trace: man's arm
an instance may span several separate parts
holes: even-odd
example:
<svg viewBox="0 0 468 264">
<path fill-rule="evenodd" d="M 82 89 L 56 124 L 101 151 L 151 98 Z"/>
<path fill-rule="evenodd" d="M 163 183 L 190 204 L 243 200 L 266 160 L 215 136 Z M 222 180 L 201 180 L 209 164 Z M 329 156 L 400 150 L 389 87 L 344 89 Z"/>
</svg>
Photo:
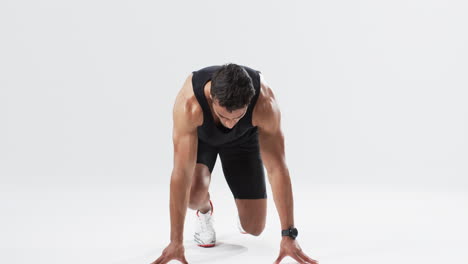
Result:
<svg viewBox="0 0 468 264">
<path fill-rule="evenodd" d="M 178 94 L 176 98 L 173 110 L 173 134 L 174 156 L 174 165 L 171 177 L 170 186 L 170 212 L 171 226 L 170 243 L 163 251 L 160 257 L 151 264 L 165 264 L 172 260 L 177 260 L 184 264 L 188 264 L 185 255 L 185 250 L 183 244 L 183 239 L 184 223 L 190 192 L 191 183 L 196 163 L 196 159 L 198 144 L 197 127 L 200 115 L 200 109 L 190 102 L 194 95 L 189 92 L 192 88 L 191 83 L 191 75 L 186 80 L 181 90 Z"/>
<path fill-rule="evenodd" d="M 280 218 L 282 230 L 294 225 L 294 217 L 292 187 L 291 181 L 285 158 L 285 151 L 284 136 L 281 127 L 281 114 L 272 91 L 266 84 L 262 82 L 262 86 L 264 86 L 264 98 L 259 106 L 259 117 L 260 123 L 258 121 L 260 150 L 263 162 L 267 170 L 269 180 L 272 190 L 276 207 Z M 312 259 L 304 253 L 299 245 L 298 241 L 293 239 L 288 236 L 283 236 L 281 240 L 280 251 L 279 255 L 273 264 L 279 264 L 284 257 L 290 256 L 301 264 L 309 263 L 314 264 L 319 263 Z"/>
<path fill-rule="evenodd" d="M 284 136 L 281 127 L 281 114 L 273 93 L 269 87 L 265 85 L 265 99 L 262 103 L 261 108 L 261 119 L 259 123 L 259 136 L 260 150 L 263 162 L 266 168 L 273 195 L 274 201 L 280 218 L 282 230 L 294 225 L 293 199 L 291 181 L 285 158 L 285 151 Z"/>
<path fill-rule="evenodd" d="M 173 133 L 174 161 L 170 184 L 170 207 L 171 229 L 171 242 L 182 243 L 183 239 L 184 223 L 190 192 L 191 183 L 196 163 L 196 159 L 198 144 L 198 138 L 193 108 L 185 97 L 185 93 L 186 89 L 183 88 L 176 98 L 173 111 Z M 189 77 L 184 85 L 190 85 L 191 79 Z"/>
<path fill-rule="evenodd" d="M 182 243 L 183 239 L 184 222 L 187 209 L 192 177 L 195 168 L 197 144 L 197 136 L 196 132 L 174 131 L 173 137 L 174 149 L 174 167 L 171 175 L 170 188 L 170 207 L 171 229 L 171 242 L 178 242 Z"/>
</svg>

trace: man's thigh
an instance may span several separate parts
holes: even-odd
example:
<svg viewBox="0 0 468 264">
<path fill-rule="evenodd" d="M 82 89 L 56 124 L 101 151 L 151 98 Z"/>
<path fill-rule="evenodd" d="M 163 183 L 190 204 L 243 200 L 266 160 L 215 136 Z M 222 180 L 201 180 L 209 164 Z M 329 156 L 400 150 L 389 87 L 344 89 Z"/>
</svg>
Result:
<svg viewBox="0 0 468 264">
<path fill-rule="evenodd" d="M 220 148 L 219 151 L 223 173 L 230 189 L 235 199 L 263 199 L 267 198 L 264 166 L 261 158 L 258 141 L 258 137 L 255 136 L 239 145 L 234 146 L 227 148 Z"/>
</svg>

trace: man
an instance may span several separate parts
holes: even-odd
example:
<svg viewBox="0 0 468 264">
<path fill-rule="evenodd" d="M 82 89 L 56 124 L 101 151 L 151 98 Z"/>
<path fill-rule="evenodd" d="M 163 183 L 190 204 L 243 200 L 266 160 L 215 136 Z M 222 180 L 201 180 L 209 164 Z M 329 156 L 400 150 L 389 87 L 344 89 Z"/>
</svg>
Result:
<svg viewBox="0 0 468 264">
<path fill-rule="evenodd" d="M 217 241 L 212 223 L 213 206 L 208 190 L 212 173 L 218 153 L 221 160 L 224 175 L 235 200 L 239 217 L 239 228 L 242 233 L 257 236 L 261 234 L 265 226 L 267 205 L 267 199 L 263 166 L 264 162 L 281 223 L 282 233 L 279 256 L 274 263 L 279 263 L 287 255 L 301 263 L 318 263 L 302 251 L 296 239 L 297 230 L 294 226 L 292 189 L 288 169 L 285 161 L 284 140 L 280 124 L 280 112 L 272 90 L 263 79 L 261 73 L 248 67 L 234 64 L 228 64 L 221 66 L 211 66 L 192 73 L 186 80 L 175 101 L 173 112 L 174 165 L 171 178 L 170 191 L 171 242 L 163 251 L 161 256 L 151 264 L 164 264 L 173 259 L 186 263 L 183 244 L 184 221 L 187 207 L 195 210 L 198 223 L 194 239 L 199 246 L 206 247 L 214 246 Z"/>
</svg>

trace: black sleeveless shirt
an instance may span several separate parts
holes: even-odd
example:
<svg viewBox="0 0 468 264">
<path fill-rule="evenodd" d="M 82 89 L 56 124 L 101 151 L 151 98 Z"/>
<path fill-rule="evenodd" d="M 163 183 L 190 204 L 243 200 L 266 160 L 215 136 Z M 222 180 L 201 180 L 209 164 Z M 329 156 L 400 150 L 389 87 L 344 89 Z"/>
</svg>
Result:
<svg viewBox="0 0 468 264">
<path fill-rule="evenodd" d="M 260 71 L 254 70 L 246 66 L 242 66 L 247 72 L 251 78 L 255 93 L 250 102 L 247 110 L 245 114 L 236 124 L 232 129 L 224 127 L 221 123 L 215 124 L 213 116 L 204 92 L 204 88 L 207 82 L 211 80 L 213 73 L 217 71 L 221 66 L 211 66 L 193 72 L 192 78 L 192 82 L 194 93 L 203 111 L 203 124 L 197 128 L 199 141 L 200 140 L 212 146 L 225 147 L 234 146 L 247 141 L 253 137 L 258 136 L 257 127 L 252 125 L 252 118 L 253 110 L 258 98 L 260 91 Z"/>
</svg>

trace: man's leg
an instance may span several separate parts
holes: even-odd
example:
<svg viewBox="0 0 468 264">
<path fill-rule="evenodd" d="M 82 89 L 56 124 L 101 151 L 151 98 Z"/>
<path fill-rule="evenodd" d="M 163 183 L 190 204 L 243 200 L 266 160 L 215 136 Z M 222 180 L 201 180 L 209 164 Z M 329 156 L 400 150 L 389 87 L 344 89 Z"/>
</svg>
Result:
<svg viewBox="0 0 468 264">
<path fill-rule="evenodd" d="M 216 161 L 218 155 L 218 151 L 216 147 L 211 146 L 198 139 L 197 160 L 192 181 L 189 199 L 189 203 L 188 207 L 194 210 L 198 210 L 202 213 L 206 213 L 211 209 L 210 200 L 210 196 L 208 191 L 211 179 L 211 172 L 213 171 Z"/>
<path fill-rule="evenodd" d="M 242 228 L 248 233 L 252 235 L 257 236 L 261 234 L 265 227 L 267 210 L 267 201 L 266 197 L 261 199 L 235 199 L 236 204 Z"/>
<path fill-rule="evenodd" d="M 192 181 L 189 198 L 189 208 L 197 211 L 196 216 L 194 239 L 198 246 L 203 247 L 211 247 L 215 246 L 216 240 L 216 233 L 213 226 L 212 217 L 213 211 L 211 207 L 210 196 L 208 190 L 211 178 L 211 174 L 208 168 L 205 164 L 197 163 L 195 169 Z"/>
<path fill-rule="evenodd" d="M 189 203 L 188 207 L 194 210 L 198 210 L 202 213 L 206 213 L 211 209 L 210 200 L 210 196 L 208 191 L 211 178 L 211 174 L 207 166 L 201 163 L 197 163 L 195 169 L 194 173 L 190 192 Z"/>
<path fill-rule="evenodd" d="M 257 236 L 261 234 L 265 227 L 267 208 L 267 198 L 265 176 L 263 164 L 261 159 L 257 135 L 253 134 L 250 138 L 237 145 L 230 147 L 221 148 L 219 154 L 221 160 L 223 172 L 226 180 L 235 200 L 242 228 L 248 233 Z"/>
<path fill-rule="evenodd" d="M 212 210 L 212 204 L 210 201 L 210 195 L 208 191 L 211 179 L 211 174 L 215 165 L 218 154 L 217 148 L 209 145 L 198 139 L 197 160 L 192 179 L 192 183 L 191 185 L 188 206 L 190 209 L 197 210 L 196 215 L 194 239 L 198 246 L 203 247 L 211 247 L 215 246 L 216 240 L 216 234 L 213 226 L 212 215 L 214 210 Z M 211 214 L 209 212 L 211 208 Z"/>
</svg>

